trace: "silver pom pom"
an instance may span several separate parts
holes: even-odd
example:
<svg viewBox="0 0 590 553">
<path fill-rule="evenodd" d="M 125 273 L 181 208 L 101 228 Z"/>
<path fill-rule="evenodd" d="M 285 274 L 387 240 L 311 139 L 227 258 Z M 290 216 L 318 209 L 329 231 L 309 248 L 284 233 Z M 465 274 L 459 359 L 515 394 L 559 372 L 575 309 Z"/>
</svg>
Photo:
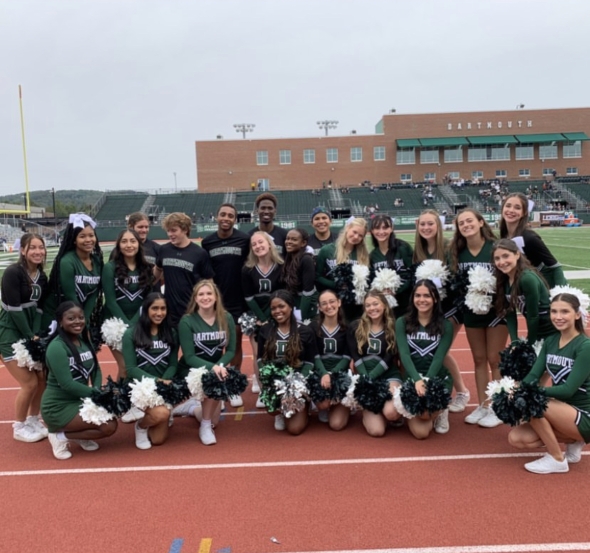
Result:
<svg viewBox="0 0 590 553">
<path fill-rule="evenodd" d="M 281 412 L 286 418 L 290 418 L 297 413 L 304 409 L 306 405 L 306 401 L 309 397 L 309 391 L 305 377 L 299 372 L 290 371 L 284 378 L 275 380 L 274 383 L 276 390 L 276 394 L 281 397 Z"/>
</svg>

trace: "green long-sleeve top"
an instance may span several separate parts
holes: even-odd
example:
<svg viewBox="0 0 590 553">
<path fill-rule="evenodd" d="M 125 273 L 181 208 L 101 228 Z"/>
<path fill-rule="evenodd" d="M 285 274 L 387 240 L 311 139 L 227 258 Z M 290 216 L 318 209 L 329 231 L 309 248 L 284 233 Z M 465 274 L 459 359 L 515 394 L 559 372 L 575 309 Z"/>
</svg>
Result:
<svg viewBox="0 0 590 553">
<path fill-rule="evenodd" d="M 309 326 L 316 340 L 318 353 L 314 361 L 314 370 L 322 376 L 333 373 L 349 369 L 351 358 L 348 346 L 346 330 L 339 325 L 331 331 L 327 329 L 317 321 L 313 321 Z"/>
<path fill-rule="evenodd" d="M 528 375 L 524 378 L 524 382 L 531 382 L 538 381 L 546 370 L 551 378 L 552 386 L 545 387 L 546 396 L 565 402 L 586 412 L 590 412 L 590 338 L 585 335 L 580 334 L 563 347 L 559 346 L 561 334 L 553 334 L 544 340 L 542 348 L 536 361 Z"/>
<path fill-rule="evenodd" d="M 549 292 L 546 286 L 536 272 L 526 269 L 522 274 L 518 283 L 518 309 L 525 318 L 527 325 L 527 341 L 531 346 L 536 341 L 557 332 L 550 319 L 549 312 Z M 518 329 L 517 314 L 515 309 L 511 309 L 505 317 L 512 342 L 518 339 Z M 504 291 L 508 302 L 510 301 L 511 285 L 507 282 Z"/>
<path fill-rule="evenodd" d="M 312 256 L 306 254 L 301 258 L 298 270 L 298 279 L 299 285 L 295 297 L 295 302 L 296 306 L 301 312 L 301 317 L 303 321 L 313 318 L 316 314 L 317 310 L 317 301 L 318 293 L 315 286 L 315 268 Z"/>
<path fill-rule="evenodd" d="M 145 349 L 136 347 L 133 341 L 133 336 L 135 329 L 135 325 L 126 330 L 123 336 L 123 353 L 126 370 L 129 378 L 140 380 L 144 377 L 159 378 L 167 381 L 176 375 L 178 363 L 178 341 L 172 345 L 160 339 L 158 335 L 152 335 L 152 347 Z"/>
<path fill-rule="evenodd" d="M 130 271 L 122 286 L 117 281 L 114 261 L 110 261 L 103 267 L 102 278 L 102 286 L 104 294 L 105 304 L 104 318 L 107 319 L 113 317 L 119 318 L 128 325 L 134 324 L 139 318 L 139 311 L 146 293 L 149 289 L 140 288 L 139 281 L 139 274 L 137 270 Z"/>
<path fill-rule="evenodd" d="M 38 271 L 34 278 L 30 278 L 21 264 L 17 263 L 7 267 L 2 277 L 1 288 L 0 335 L 8 341 L 17 341 L 23 338 L 32 338 L 40 331 L 41 317 L 41 309 L 47 286 L 47 278 L 44 272 Z"/>
<path fill-rule="evenodd" d="M 421 380 L 425 377 L 430 378 L 437 376 L 448 382 L 451 387 L 452 382 L 449 372 L 443 365 L 443 361 L 451 346 L 453 338 L 453 327 L 449 320 L 444 320 L 442 334 L 432 335 L 421 324 L 418 331 L 408 334 L 406 326 L 406 317 L 401 317 L 396 322 L 396 338 L 401 363 L 409 377 L 415 382 Z"/>
<path fill-rule="evenodd" d="M 409 269 L 413 263 L 413 250 L 410 244 L 401 240 L 397 240 L 397 247 L 392 264 L 387 260 L 387 256 L 377 247 L 372 250 L 370 254 L 370 261 L 371 273 L 374 278 L 375 272 L 380 269 L 387 268 L 392 269 L 398 272 L 405 269 Z M 396 292 L 396 296 L 403 296 L 408 294 L 412 287 L 412 278 L 402 279 L 402 283 Z"/>
<path fill-rule="evenodd" d="M 318 285 L 318 289 L 322 291 L 326 289 L 336 290 L 336 284 L 330 273 L 337 265 L 336 256 L 336 246 L 334 242 L 321 248 L 316 259 L 316 281 Z M 353 249 L 349 256 L 348 262 L 352 264 L 357 264 L 357 254 L 356 249 Z"/>
<path fill-rule="evenodd" d="M 184 315 L 179 322 L 178 331 L 180 343 L 182 350 L 182 356 L 178 364 L 178 374 L 185 377 L 191 368 L 199 368 L 204 367 L 208 370 L 212 369 L 214 365 L 228 365 L 235 355 L 236 340 L 235 324 L 231 315 L 225 311 L 228 332 L 220 330 L 216 320 L 211 326 L 197 313 Z"/>
</svg>

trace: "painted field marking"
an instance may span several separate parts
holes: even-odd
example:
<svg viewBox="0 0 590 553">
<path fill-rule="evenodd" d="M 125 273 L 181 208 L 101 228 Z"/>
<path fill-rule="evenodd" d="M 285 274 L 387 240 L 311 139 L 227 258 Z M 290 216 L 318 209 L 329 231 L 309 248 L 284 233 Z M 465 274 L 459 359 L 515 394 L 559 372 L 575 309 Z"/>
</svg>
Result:
<svg viewBox="0 0 590 553">
<path fill-rule="evenodd" d="M 18 387 L 8 387 L 6 388 L 0 388 L 0 391 L 7 391 L 20 390 L 20 388 Z"/>
<path fill-rule="evenodd" d="M 456 455 L 422 456 L 383 458 L 366 458 L 298 461 L 280 461 L 240 463 L 179 465 L 107 467 L 72 469 L 48 469 L 13 471 L 0 471 L 0 477 L 29 476 L 92 474 L 142 472 L 185 471 L 228 469 L 279 468 L 351 465 L 374 464 L 390 464 L 424 462 L 438 462 L 472 460 L 523 458 L 538 457 L 543 454 L 537 452 L 478 454 Z M 590 451 L 581 453 L 585 456 L 590 456 Z"/>
<path fill-rule="evenodd" d="M 198 553 L 210 553 L 211 548 L 212 540 L 211 538 L 205 538 L 201 540 Z"/>
<path fill-rule="evenodd" d="M 441 547 L 405 548 L 385 549 L 353 550 L 345 550 L 323 551 L 320 553 L 511 553 L 530 552 L 535 553 L 540 552 L 585 551 L 590 550 L 590 542 L 580 543 L 557 543 L 535 544 L 514 544 L 492 545 L 470 546 Z M 290 552 L 293 553 L 317 553 L 315 552 Z"/>
<path fill-rule="evenodd" d="M 174 539 L 170 547 L 169 552 L 170 553 L 180 553 L 184 542 L 184 540 L 182 539 L 176 538 L 178 539 Z"/>
<path fill-rule="evenodd" d="M 239 407 L 236 413 L 226 413 L 229 415 L 233 415 L 235 421 L 241 421 L 243 417 L 244 411 L 244 407 Z"/>
</svg>

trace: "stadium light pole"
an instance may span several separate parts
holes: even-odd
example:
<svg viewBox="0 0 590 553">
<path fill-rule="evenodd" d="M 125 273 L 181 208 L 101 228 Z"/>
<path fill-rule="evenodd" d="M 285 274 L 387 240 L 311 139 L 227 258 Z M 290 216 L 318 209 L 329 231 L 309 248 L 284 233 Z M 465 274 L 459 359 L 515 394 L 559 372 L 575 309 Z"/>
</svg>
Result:
<svg viewBox="0 0 590 553">
<path fill-rule="evenodd" d="M 235 124 L 233 125 L 237 133 L 242 133 L 243 139 L 247 138 L 246 137 L 246 133 L 251 132 L 253 132 L 254 128 L 257 125 L 253 124 L 247 124 L 244 123 L 240 124 Z"/>
<path fill-rule="evenodd" d="M 522 109 L 526 108 L 525 107 L 525 104 L 521 103 L 522 104 L 517 104 L 516 107 L 517 110 Z"/>
<path fill-rule="evenodd" d="M 328 133 L 329 129 L 336 129 L 339 122 L 335 120 L 320 120 L 322 121 L 317 121 L 317 124 L 320 129 L 324 129 L 325 131 L 325 135 L 328 136 Z"/>
<path fill-rule="evenodd" d="M 173 172 L 174 179 L 175 191 L 176 193 L 177 191 L 177 173 L 175 172 Z"/>
<path fill-rule="evenodd" d="M 56 244 L 58 244 L 58 240 L 57 221 L 56 207 L 55 198 L 55 189 L 53 188 L 51 189 L 52 195 L 52 201 L 54 217 L 54 232 Z"/>
</svg>

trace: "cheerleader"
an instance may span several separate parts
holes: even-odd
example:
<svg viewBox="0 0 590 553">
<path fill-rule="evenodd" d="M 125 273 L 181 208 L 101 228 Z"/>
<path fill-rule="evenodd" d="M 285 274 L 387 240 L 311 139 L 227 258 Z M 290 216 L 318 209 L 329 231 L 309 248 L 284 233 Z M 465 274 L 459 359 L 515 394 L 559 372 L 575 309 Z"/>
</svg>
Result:
<svg viewBox="0 0 590 553">
<path fill-rule="evenodd" d="M 46 257 L 46 250 L 43 238 L 39 234 L 27 233 L 21 237 L 18 261 L 5 269 L 1 282 L 0 341 L 0 355 L 8 371 L 15 379 L 20 387 L 15 399 L 15 423 L 13 423 L 13 439 L 29 443 L 39 441 L 47 437 L 47 428 L 39 421 L 39 407 L 45 384 L 43 372 L 18 366 L 12 345 L 21 340 L 31 339 L 39 334 L 41 319 L 41 307 L 47 291 L 47 278 L 44 272 L 44 264 Z"/>
<path fill-rule="evenodd" d="M 301 228 L 289 230 L 285 240 L 285 254 L 281 274 L 281 280 L 284 286 L 295 298 L 296 306 L 296 316 L 299 321 L 311 320 L 315 316 L 317 308 L 317 292 L 315 286 L 315 266 L 312 256 L 306 250 L 309 238 L 307 231 Z"/>
<path fill-rule="evenodd" d="M 46 328 L 53 320 L 56 307 L 64 301 L 72 301 L 80 304 L 84 312 L 86 327 L 93 337 L 99 330 L 102 304 L 101 283 L 101 278 L 103 267 L 103 257 L 97 237 L 94 231 L 96 224 L 90 217 L 82 213 L 77 213 L 71 215 L 51 271 L 49 281 L 49 292 L 42 318 L 42 328 Z"/>
<path fill-rule="evenodd" d="M 427 209 L 422 212 L 416 222 L 413 262 L 416 266 L 426 260 L 436 259 L 448 266 L 448 241 L 444 240 L 443 228 L 440 216 L 435 210 Z M 463 379 L 457 362 L 449 350 L 442 364 L 450 370 L 456 394 L 449 407 L 450 412 L 463 412 L 470 400 L 470 393 Z M 442 308 L 446 318 L 450 321 L 453 327 L 453 342 L 462 326 L 462 316 L 452 304 L 452 298 L 448 297 L 442 300 Z"/>
<path fill-rule="evenodd" d="M 361 218 L 351 218 L 346 223 L 335 243 L 326 245 L 320 249 L 316 261 L 316 280 L 319 290 L 329 289 L 337 290 L 337 285 L 331 273 L 337 265 L 345 263 L 364 265 L 369 268 L 369 254 L 364 240 L 367 230 L 367 222 Z M 346 318 L 350 321 L 359 317 L 362 312 L 362 307 L 354 304 L 347 304 L 343 302 L 343 308 Z"/>
<path fill-rule="evenodd" d="M 507 323 L 511 341 L 518 340 L 517 308 L 524 317 L 527 328 L 527 343 L 532 346 L 539 339 L 543 339 L 557 331 L 551 322 L 549 312 L 549 290 L 544 280 L 521 253 L 513 240 L 502 239 L 495 243 L 492 251 L 497 287 L 495 306 L 496 312 L 504 315 Z"/>
<path fill-rule="evenodd" d="M 331 386 L 331 376 L 349 369 L 351 359 L 348 346 L 345 321 L 341 308 L 341 301 L 333 290 L 326 289 L 318 297 L 319 321 L 313 321 L 310 326 L 316 338 L 318 354 L 314 362 L 314 369 L 321 377 L 321 386 L 328 390 Z M 318 403 L 319 417 L 322 422 L 328 422 L 331 429 L 337 431 L 342 430 L 347 426 L 350 414 L 350 410 L 341 404 L 331 405 L 328 400 L 322 403 Z"/>
<path fill-rule="evenodd" d="M 47 349 L 46 362 L 48 372 L 47 385 L 42 397 L 41 412 L 49 431 L 48 437 L 55 458 L 61 460 L 69 459 L 72 455 L 69 447 L 71 442 L 77 443 L 84 451 L 95 451 L 100 447 L 94 440 L 111 436 L 117 428 L 117 420 L 112 420 L 99 425 L 84 422 L 79 413 L 84 398 L 91 397 L 93 388 L 100 389 L 102 377 L 96 354 L 91 344 L 85 322 L 84 310 L 73 301 L 66 301 L 59 305 L 55 313 L 57 329 Z"/>
<path fill-rule="evenodd" d="M 265 232 L 260 231 L 253 233 L 250 239 L 250 250 L 242 271 L 242 287 L 247 305 L 257 318 L 259 326 L 270 320 L 270 297 L 272 293 L 283 286 L 281 282 L 281 267 L 284 262 L 278 252 L 270 235 Z M 260 389 L 258 381 L 258 366 L 253 360 L 253 368 L 252 393 L 259 393 Z M 254 361 L 258 358 L 256 335 L 251 335 L 250 339 Z M 264 403 L 258 398 L 256 404 L 256 408 L 265 408 Z"/>
<path fill-rule="evenodd" d="M 136 212 L 129 215 L 128 223 L 128 228 L 136 232 L 142 247 L 145 259 L 152 267 L 155 265 L 160 246 L 159 244 L 148 238 L 150 223 L 148 216 L 145 214 L 140 212 Z"/>
<path fill-rule="evenodd" d="M 529 214 L 529 203 L 526 197 L 521 193 L 512 193 L 505 198 L 502 205 L 499 225 L 501 238 L 509 238 L 515 241 L 522 253 L 527 256 L 533 267 L 537 269 L 545 279 L 550 288 L 567 284 L 562 267 L 549 250 L 539 235 L 528 228 Z"/>
<path fill-rule="evenodd" d="M 511 430 L 508 438 L 511 445 L 520 449 L 529 449 L 546 447 L 547 451 L 541 458 L 525 464 L 525 469 L 531 472 L 541 474 L 568 472 L 570 463 L 578 463 L 581 459 L 582 451 L 586 443 L 590 442 L 590 340 L 585 333 L 585 314 L 581 308 L 579 299 L 574 294 L 562 293 L 552 298 L 550 306 L 550 319 L 559 332 L 546 338 L 540 353 L 530 373 L 525 377 L 524 382 L 539 382 L 545 372 L 550 376 L 552 385 L 544 388 L 549 399 L 547 408 L 542 418 L 533 418 L 527 423 L 519 425 Z M 559 442 L 566 444 L 565 454 L 560 450 Z"/>
<path fill-rule="evenodd" d="M 489 428 L 502 424 L 486 401 L 486 389 L 490 379 L 495 380 L 500 378 L 499 367 L 499 354 L 505 347 L 508 334 L 505 322 L 492 308 L 486 315 L 479 315 L 466 308 L 464 314 L 464 324 L 474 364 L 475 377 L 479 406 L 465 418 L 465 422 Z M 461 211 L 455 219 L 455 231 L 450 247 L 452 271 L 467 270 L 476 266 L 482 266 L 493 272 L 492 257 L 492 249 L 495 238 L 493 232 L 480 213 L 468 207 Z"/>
<path fill-rule="evenodd" d="M 134 230 L 124 230 L 119 234 L 114 247 L 111 260 L 105 264 L 102 274 L 102 284 L 105 304 L 104 319 L 117 318 L 129 327 L 139 320 L 140 308 L 145 297 L 150 291 L 153 278 L 152 273 L 152 268 L 144 257 L 139 236 Z M 126 370 L 122 352 L 109 345 L 118 367 L 118 378 L 126 378 Z"/>
<path fill-rule="evenodd" d="M 277 290 L 270 296 L 270 318 L 268 324 L 261 327 L 258 338 L 259 366 L 271 363 L 280 362 L 284 363 L 296 371 L 300 372 L 306 377 L 312 369 L 317 353 L 315 336 L 310 328 L 298 322 L 295 317 L 295 303 L 290 293 L 285 290 Z M 308 423 L 308 405 L 288 419 L 280 414 L 275 415 L 274 428 L 279 431 L 286 430 L 293 435 L 299 435 L 304 431 Z"/>
<path fill-rule="evenodd" d="M 401 363 L 407 375 L 414 381 L 417 394 L 422 397 L 426 392 L 425 378 L 437 377 L 442 379 L 450 391 L 452 387 L 452 378 L 444 363 L 447 358 L 453 339 L 453 326 L 444 316 L 438 290 L 435 284 L 429 280 L 418 280 L 412 292 L 412 301 L 408 314 L 396 321 L 396 338 Z M 424 413 L 408 420 L 408 426 L 415 439 L 426 439 L 434 428 L 435 433 L 444 434 L 449 432 L 448 409 L 432 414 Z"/>
<path fill-rule="evenodd" d="M 176 375 L 179 349 L 177 334 L 170 325 L 167 316 L 167 308 L 163 294 L 156 292 L 151 292 L 143 301 L 139 318 L 134 325 L 127 329 L 123 337 L 123 354 L 128 377 L 132 379 L 152 378 L 168 382 Z M 143 450 L 148 449 L 153 445 L 161 445 L 168 437 L 170 410 L 163 405 L 146 409 L 143 418 L 135 424 L 135 441 L 136 447 Z"/>
<path fill-rule="evenodd" d="M 392 219 L 388 215 L 380 214 L 371 218 L 370 229 L 374 248 L 370 255 L 370 266 L 373 274 L 380 269 L 389 268 L 398 272 L 409 269 L 412 265 L 413 250 L 411 246 L 406 242 L 396 238 Z M 396 317 L 406 312 L 408 307 L 412 283 L 412 278 L 405 277 L 395 294 L 398 305 L 394 310 Z"/>
<path fill-rule="evenodd" d="M 204 279 L 195 285 L 186 315 L 181 318 L 178 329 L 180 343 L 182 350 L 182 356 L 178 364 L 180 376 L 187 377 L 190 368 L 204 368 L 215 373 L 220 380 L 224 380 L 228 374 L 226 368 L 235 355 L 236 332 L 233 318 L 224 308 L 217 286 L 209 279 Z M 199 431 L 200 440 L 205 445 L 212 445 L 217 442 L 212 423 L 217 424 L 219 417 L 221 405 L 219 401 L 206 397 L 202 405 L 202 419 Z M 188 405 L 192 409 L 191 400 L 179 408 L 184 409 Z M 194 415 L 198 416 L 198 410 L 195 404 Z M 175 409 L 172 413 L 179 414 L 179 410 Z"/>
<path fill-rule="evenodd" d="M 368 377 L 374 380 L 378 379 L 387 381 L 392 394 L 401 383 L 401 374 L 396 364 L 395 353 L 396 336 L 395 331 L 395 319 L 384 295 L 380 291 L 372 290 L 365 295 L 363 314 L 360 319 L 351 324 L 347 333 L 348 346 L 357 373 Z M 380 437 L 384 435 L 387 427 L 387 421 L 397 421 L 401 416 L 394 406 L 392 399 L 385 403 L 381 414 L 376 414 L 363 409 L 363 424 L 368 434 L 374 437 Z"/>
</svg>

